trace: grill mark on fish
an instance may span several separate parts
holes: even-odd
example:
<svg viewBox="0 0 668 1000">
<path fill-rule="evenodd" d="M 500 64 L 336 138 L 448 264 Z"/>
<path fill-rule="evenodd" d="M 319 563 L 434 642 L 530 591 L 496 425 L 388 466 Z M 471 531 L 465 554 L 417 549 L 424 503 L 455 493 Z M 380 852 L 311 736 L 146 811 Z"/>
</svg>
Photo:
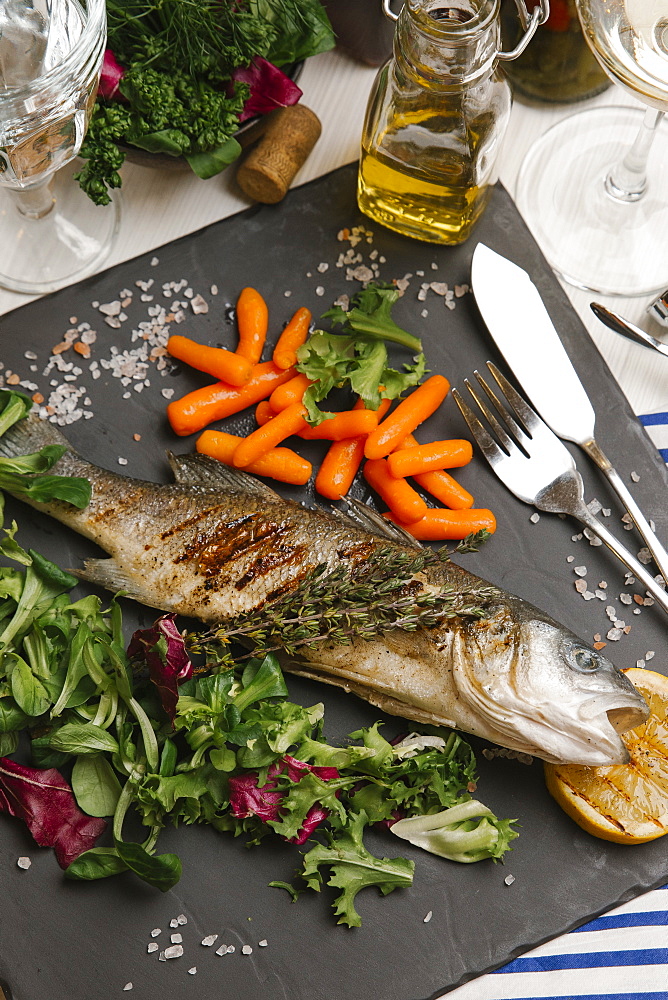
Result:
<svg viewBox="0 0 668 1000">
<path fill-rule="evenodd" d="M 242 577 L 233 584 L 237 590 L 242 590 L 251 583 L 267 575 L 274 570 L 298 564 L 305 554 L 303 546 L 280 545 L 267 553 L 260 554 L 250 565 Z"/>
<path fill-rule="evenodd" d="M 202 521 L 221 512 L 227 512 L 227 507 L 221 503 L 217 505 L 205 508 L 189 518 L 174 525 L 159 535 L 160 539 L 164 541 L 195 526 Z M 240 524 L 249 519 L 253 515 L 247 515 L 235 521 L 229 523 L 225 526 L 229 529 L 235 528 Z"/>
</svg>

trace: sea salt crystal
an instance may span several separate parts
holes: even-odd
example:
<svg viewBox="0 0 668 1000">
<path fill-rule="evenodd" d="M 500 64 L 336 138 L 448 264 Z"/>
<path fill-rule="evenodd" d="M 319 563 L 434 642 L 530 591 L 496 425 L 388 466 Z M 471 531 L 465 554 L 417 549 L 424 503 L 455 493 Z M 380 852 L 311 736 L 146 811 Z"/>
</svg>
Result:
<svg viewBox="0 0 668 1000">
<path fill-rule="evenodd" d="M 201 945 L 206 947 L 210 947 L 214 944 L 218 937 L 218 934 L 209 935 L 202 939 Z"/>
<path fill-rule="evenodd" d="M 258 942 L 258 946 L 261 947 L 266 947 L 268 943 L 267 939 L 263 939 Z"/>
<path fill-rule="evenodd" d="M 199 294 L 192 299 L 190 304 L 193 314 L 204 314 L 208 313 L 209 309 L 208 303 L 205 300 L 202 295 Z"/>
<path fill-rule="evenodd" d="M 178 915 L 177 920 L 178 925 L 181 926 L 186 925 L 188 921 L 186 916 L 182 913 Z"/>
<path fill-rule="evenodd" d="M 616 641 L 620 639 L 623 634 L 623 630 L 620 628 L 613 627 L 615 628 L 610 629 L 606 635 L 607 638 L 611 641 Z"/>
<path fill-rule="evenodd" d="M 170 927 L 175 928 L 179 926 L 179 923 L 177 918 L 172 918 L 170 921 Z"/>
<path fill-rule="evenodd" d="M 227 945 L 223 944 L 217 950 L 216 948 L 215 954 L 219 956 L 223 956 L 227 953 L 228 949 Z"/>
<path fill-rule="evenodd" d="M 630 476 L 631 480 L 635 483 L 639 482 L 640 478 L 639 474 L 637 472 L 633 471 L 630 474 Z"/>
<path fill-rule="evenodd" d="M 540 515 L 536 512 L 535 512 L 530 516 L 529 520 L 533 523 L 537 523 L 540 519 Z"/>
<path fill-rule="evenodd" d="M 638 659 L 636 662 L 636 668 L 641 669 L 645 668 L 646 664 L 645 660 L 643 659 Z"/>
<path fill-rule="evenodd" d="M 243 955 L 248 955 L 252 954 L 252 947 L 249 945 L 244 945 L 241 950 Z"/>
<path fill-rule="evenodd" d="M 171 944 L 181 944 L 183 940 L 181 933 L 175 933 L 170 936 Z"/>
<path fill-rule="evenodd" d="M 317 286 L 315 290 L 316 295 L 320 297 L 324 296 L 325 290 L 323 286 Z"/>
<path fill-rule="evenodd" d="M 193 975 L 195 975 L 197 972 L 197 966 L 193 967 L 188 970 L 188 974 Z"/>
<path fill-rule="evenodd" d="M 159 955 L 158 960 L 163 962 L 166 961 L 165 952 L 163 951 L 161 951 Z"/>
<path fill-rule="evenodd" d="M 515 878 L 511 873 L 504 878 L 504 883 L 509 886 L 513 884 L 515 880 Z"/>
<path fill-rule="evenodd" d="M 114 317 L 119 315 L 121 311 L 121 304 L 120 300 L 115 300 L 108 303 L 102 304 L 98 307 L 100 312 L 107 317 Z"/>
<path fill-rule="evenodd" d="M 572 563 L 573 562 L 575 558 L 573 555 L 568 555 L 570 556 L 567 556 L 566 560 L 568 563 Z"/>
<path fill-rule="evenodd" d="M 155 952 L 159 950 L 159 945 L 155 942 L 150 942 L 147 946 L 147 952 L 150 954 Z"/>
<path fill-rule="evenodd" d="M 600 589 L 596 589 L 595 592 L 595 596 L 600 600 L 605 600 L 607 595 L 606 594 L 604 590 Z"/>
<path fill-rule="evenodd" d="M 654 658 L 655 654 L 655 652 L 651 650 L 650 650 L 646 652 L 645 657 L 646 660 L 650 660 Z"/>
<path fill-rule="evenodd" d="M 585 580 L 579 579 L 574 582 L 575 589 L 578 593 L 583 594 L 587 591 L 587 584 Z"/>
<path fill-rule="evenodd" d="M 585 577 L 587 572 L 586 566 L 578 566 L 574 568 L 574 572 L 577 576 L 581 577 Z"/>
<path fill-rule="evenodd" d="M 175 944 L 167 948 L 166 948 L 164 953 L 167 960 L 179 958 L 184 954 L 184 950 L 182 944 Z"/>
<path fill-rule="evenodd" d="M 124 985 L 123 990 L 124 991 L 129 991 L 133 989 L 133 982 L 129 982 Z"/>
<path fill-rule="evenodd" d="M 127 458 L 122 457 L 118 457 L 118 464 L 122 466 L 124 466 L 128 464 L 128 462 Z"/>
<path fill-rule="evenodd" d="M 234 945 L 229 945 L 227 948 L 227 953 L 229 954 L 233 954 L 235 951 L 236 950 Z"/>
<path fill-rule="evenodd" d="M 32 863 L 30 858 L 25 856 L 17 858 L 17 866 L 22 869 L 26 870 L 30 868 Z"/>
<path fill-rule="evenodd" d="M 218 287 L 216 284 L 212 284 L 210 288 L 210 294 L 215 297 L 218 293 Z"/>
<path fill-rule="evenodd" d="M 155 938 L 155 937 L 159 936 L 162 932 L 160 928 L 154 928 L 151 932 L 151 937 Z"/>
<path fill-rule="evenodd" d="M 150 262 L 150 266 L 154 267 L 158 265 L 159 261 L 159 258 L 154 256 L 151 260 Z"/>
<path fill-rule="evenodd" d="M 428 923 L 432 918 L 433 913 L 430 909 L 424 917 L 423 920 L 424 923 Z"/>
<path fill-rule="evenodd" d="M 622 592 L 619 596 L 619 599 L 622 604 L 629 605 L 632 603 L 632 598 L 630 594 Z"/>
</svg>

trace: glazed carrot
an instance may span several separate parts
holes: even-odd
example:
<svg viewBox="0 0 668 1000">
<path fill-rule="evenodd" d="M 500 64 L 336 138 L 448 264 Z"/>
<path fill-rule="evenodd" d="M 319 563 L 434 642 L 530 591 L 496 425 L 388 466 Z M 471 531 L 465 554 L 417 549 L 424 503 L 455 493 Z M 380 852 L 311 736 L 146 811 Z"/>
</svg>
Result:
<svg viewBox="0 0 668 1000">
<path fill-rule="evenodd" d="M 269 401 L 265 399 L 258 403 L 255 412 L 255 418 L 258 426 L 263 426 L 276 415 Z"/>
<path fill-rule="evenodd" d="M 235 387 L 223 382 L 218 382 L 194 391 L 177 400 L 172 401 L 167 408 L 168 419 L 175 433 L 181 436 L 189 435 L 201 430 L 211 422 L 230 416 L 268 397 L 276 387 L 294 376 L 294 370 L 279 370 L 271 361 L 255 366 L 250 380 L 243 387 Z"/>
<path fill-rule="evenodd" d="M 324 420 L 316 426 L 310 426 L 299 434 L 304 440 L 328 440 L 335 441 L 361 435 L 366 436 L 378 426 L 378 415 L 377 411 L 361 408 L 334 413 L 333 417 Z"/>
<path fill-rule="evenodd" d="M 430 509 L 419 494 L 403 479 L 397 479 L 391 476 L 388 469 L 386 460 L 381 459 L 367 461 L 364 466 L 363 475 L 368 483 L 388 506 L 397 520 L 405 524 L 416 522 L 425 517 Z"/>
<path fill-rule="evenodd" d="M 425 541 L 460 540 L 472 533 L 485 529 L 492 533 L 496 530 L 496 521 L 492 511 L 485 509 L 452 510 L 443 508 L 430 508 L 426 516 L 412 523 L 400 520 L 394 512 L 384 515 L 390 520 L 404 528 L 416 538 Z"/>
<path fill-rule="evenodd" d="M 445 398 L 449 389 L 449 381 L 441 375 L 434 375 L 416 388 L 406 399 L 402 400 L 394 411 L 370 434 L 365 447 L 365 456 L 369 459 L 379 459 L 388 455 L 406 435 L 410 433 L 439 407 Z"/>
<path fill-rule="evenodd" d="M 303 374 L 299 373 L 294 375 L 291 379 L 280 386 L 280 392 L 276 392 L 272 393 L 269 400 L 274 412 L 278 412 L 295 402 L 301 402 L 305 391 L 313 382 Z"/>
<path fill-rule="evenodd" d="M 279 481 L 296 485 L 304 485 L 310 477 L 312 470 L 312 464 L 293 451 L 284 447 L 272 449 L 243 470 L 259 475 L 269 477 Z M 217 459 L 227 465 L 232 466 L 233 453 L 244 438 L 218 431 L 204 430 L 196 442 L 197 451 Z"/>
<path fill-rule="evenodd" d="M 431 443 L 394 450 L 387 460 L 390 473 L 398 478 L 447 469 L 461 467 L 469 463 L 473 456 L 472 444 L 468 440 L 453 439 L 430 442 Z"/>
<path fill-rule="evenodd" d="M 252 366 L 251 362 L 235 353 L 222 348 L 218 348 L 200 344 L 186 337 L 179 335 L 171 335 L 167 343 L 167 351 L 174 357 L 186 363 L 191 367 L 209 374 L 232 385 L 240 386 L 249 381 L 252 373 Z"/>
<path fill-rule="evenodd" d="M 452 510 L 462 510 L 472 508 L 474 501 L 474 497 L 450 475 L 445 471 L 436 471 L 415 475 L 413 478 L 418 485 L 441 503 Z"/>
<path fill-rule="evenodd" d="M 247 359 L 253 364 L 257 364 L 260 360 L 266 338 L 268 326 L 268 308 L 262 296 L 253 288 L 247 287 L 242 290 L 237 301 L 236 309 L 239 343 L 236 350 L 237 354 Z"/>
<path fill-rule="evenodd" d="M 274 349 L 272 358 L 277 367 L 284 369 L 292 367 L 297 363 L 296 350 L 304 344 L 308 335 L 309 326 L 311 321 L 311 311 L 303 306 L 292 317 L 280 335 Z"/>
<path fill-rule="evenodd" d="M 315 482 L 316 491 L 329 499 L 337 500 L 346 495 L 360 467 L 364 452 L 365 435 L 360 435 L 338 441 L 333 441 L 319 467 Z M 380 421 L 391 405 L 391 400 L 383 399 L 376 413 Z M 359 398 L 353 408 L 355 410 L 365 409 L 363 401 Z"/>
<path fill-rule="evenodd" d="M 473 506 L 474 498 L 464 487 L 445 471 L 428 472 L 413 476 L 416 483 L 447 507 L 454 510 L 467 509 Z M 420 444 L 411 433 L 399 444 L 399 449 L 415 447 Z"/>
<path fill-rule="evenodd" d="M 321 463 L 316 475 L 315 486 L 317 492 L 331 500 L 337 500 L 346 495 L 355 477 L 362 461 L 364 454 L 365 436 L 359 436 L 338 441 L 332 443 Z"/>
<path fill-rule="evenodd" d="M 233 465 L 238 468 L 245 468 L 288 437 L 297 433 L 307 426 L 306 421 L 307 411 L 303 404 L 296 402 L 287 407 L 262 426 L 258 428 L 240 442 L 233 456 Z"/>
</svg>

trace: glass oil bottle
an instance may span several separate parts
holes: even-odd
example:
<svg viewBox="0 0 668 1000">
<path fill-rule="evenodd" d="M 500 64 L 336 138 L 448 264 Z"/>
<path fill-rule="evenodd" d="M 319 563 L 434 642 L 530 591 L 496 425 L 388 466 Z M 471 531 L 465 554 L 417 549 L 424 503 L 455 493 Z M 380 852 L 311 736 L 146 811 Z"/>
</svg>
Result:
<svg viewBox="0 0 668 1000">
<path fill-rule="evenodd" d="M 540 22 L 542 6 L 538 8 L 524 39 L 512 53 L 499 53 L 500 21 L 498 0 L 406 0 L 396 24 L 393 55 L 380 69 L 371 91 L 364 124 L 358 186 L 358 207 L 375 221 L 402 234 L 433 243 L 456 244 L 465 241 L 483 210 L 496 177 L 496 163 L 511 108 L 510 86 L 498 66 L 499 58 L 514 58 L 524 47 Z"/>
</svg>

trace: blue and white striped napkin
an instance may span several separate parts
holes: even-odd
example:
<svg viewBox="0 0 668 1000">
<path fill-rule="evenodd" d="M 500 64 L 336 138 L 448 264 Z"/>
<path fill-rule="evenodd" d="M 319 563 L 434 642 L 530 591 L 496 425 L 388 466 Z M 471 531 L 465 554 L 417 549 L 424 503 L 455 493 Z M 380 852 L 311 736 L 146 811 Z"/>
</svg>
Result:
<svg viewBox="0 0 668 1000">
<path fill-rule="evenodd" d="M 493 973 L 475 980 L 447 994 L 447 1000 L 668 1000 L 668 884 L 662 888 L 645 894 L 568 934 L 563 935 L 529 952 Z M 668 412 L 662 411 L 638 416 L 663 458 L 668 464 Z"/>
<path fill-rule="evenodd" d="M 668 412 L 663 411 L 640 415 L 638 418 L 645 428 L 649 436 L 658 449 L 664 460 L 668 463 Z"/>
</svg>

